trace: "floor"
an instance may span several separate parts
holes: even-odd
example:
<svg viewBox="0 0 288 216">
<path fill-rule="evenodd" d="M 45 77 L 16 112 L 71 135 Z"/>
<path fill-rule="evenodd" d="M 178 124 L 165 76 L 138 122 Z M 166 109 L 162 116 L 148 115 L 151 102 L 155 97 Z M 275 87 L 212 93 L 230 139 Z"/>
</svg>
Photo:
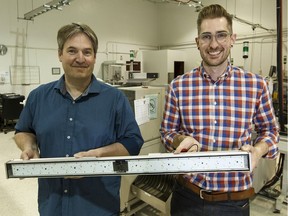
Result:
<svg viewBox="0 0 288 216">
<path fill-rule="evenodd" d="M 20 155 L 20 149 L 19 151 L 14 143 L 13 138 L 14 132 L 9 132 L 6 134 L 0 132 L 0 147 L 1 145 L 0 157 L 0 216 L 35 216 L 39 215 L 37 211 L 37 179 L 7 179 L 5 169 L 5 162 L 11 159 L 18 159 Z M 274 199 L 269 199 L 262 195 L 258 195 L 253 199 L 251 199 L 251 216 L 269 216 L 273 215 L 278 216 L 288 216 L 287 207 L 287 203 L 282 204 L 280 213 L 274 213 L 275 203 Z"/>
</svg>

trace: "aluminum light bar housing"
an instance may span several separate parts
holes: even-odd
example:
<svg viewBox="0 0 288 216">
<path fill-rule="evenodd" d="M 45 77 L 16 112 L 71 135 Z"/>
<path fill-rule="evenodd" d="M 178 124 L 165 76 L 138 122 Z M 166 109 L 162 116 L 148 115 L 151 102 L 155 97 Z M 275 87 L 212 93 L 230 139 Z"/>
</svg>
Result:
<svg viewBox="0 0 288 216">
<path fill-rule="evenodd" d="M 171 153 L 157 153 L 145 155 L 119 157 L 79 158 L 67 157 L 59 158 L 43 158 L 27 160 L 15 159 L 5 162 L 7 178 L 51 178 L 73 176 L 92 176 L 115 175 L 145 175 L 166 174 L 170 174 L 196 172 L 234 172 L 238 171 L 247 172 L 251 172 L 251 158 L 250 153 L 241 151 L 214 151 L 210 152 L 190 152 L 177 154 Z"/>
</svg>

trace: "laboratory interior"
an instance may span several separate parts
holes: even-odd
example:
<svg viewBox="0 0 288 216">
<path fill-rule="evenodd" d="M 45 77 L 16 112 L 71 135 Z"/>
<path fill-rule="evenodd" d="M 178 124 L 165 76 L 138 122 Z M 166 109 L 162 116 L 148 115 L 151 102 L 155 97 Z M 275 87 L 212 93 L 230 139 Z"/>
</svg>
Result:
<svg viewBox="0 0 288 216">
<path fill-rule="evenodd" d="M 9 162 L 19 159 L 21 151 L 17 147 L 13 139 L 15 131 L 14 127 L 24 106 L 30 92 L 42 84 L 58 80 L 63 74 L 62 65 L 58 58 L 58 48 L 56 38 L 58 28 L 71 23 L 84 23 L 91 27 L 97 34 L 99 45 L 93 73 L 100 81 L 119 89 L 127 96 L 144 140 L 140 153 L 137 157 L 143 157 L 148 163 L 151 155 L 162 158 L 164 165 L 166 158 L 163 154 L 169 154 L 161 142 L 159 129 L 162 121 L 166 91 L 169 84 L 174 78 L 199 66 L 202 60 L 195 39 L 197 35 L 197 17 L 202 8 L 211 4 L 221 4 L 233 17 L 233 31 L 238 36 L 228 57 L 231 64 L 265 77 L 269 90 L 280 129 L 278 147 L 280 152 L 275 160 L 262 158 L 253 173 L 253 187 L 256 193 L 250 200 L 250 216 L 287 215 L 288 190 L 287 167 L 288 161 L 287 148 L 287 39 L 287 0 L 129 0 L 0 0 L 0 25 L 2 29 L 0 35 L 0 122 L 1 126 L 0 139 L 0 216 L 38 216 L 37 196 L 38 190 L 37 176 L 19 178 L 9 171 L 14 164 Z M 174 174 L 160 166 L 150 174 L 149 169 L 140 173 L 121 173 L 120 202 L 121 216 L 137 215 L 158 216 L 170 216 L 170 201 L 174 182 Z M 252 132 L 251 139 L 258 134 Z M 126 165 L 119 164 L 120 170 Z M 144 100 L 149 102 L 141 104 Z"/>
</svg>

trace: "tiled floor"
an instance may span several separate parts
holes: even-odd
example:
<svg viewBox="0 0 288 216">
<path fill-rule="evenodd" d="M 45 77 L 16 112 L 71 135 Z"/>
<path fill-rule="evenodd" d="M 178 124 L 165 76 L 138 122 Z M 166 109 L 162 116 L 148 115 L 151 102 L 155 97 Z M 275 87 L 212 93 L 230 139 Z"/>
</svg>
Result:
<svg viewBox="0 0 288 216">
<path fill-rule="evenodd" d="M 12 138 L 14 133 L 10 132 L 6 134 L 0 133 L 0 197 L 0 216 L 35 216 L 39 215 L 37 211 L 37 179 L 25 179 L 21 180 L 17 179 L 6 179 L 6 174 L 4 165 L 8 160 L 13 159 L 19 158 L 20 152 L 17 148 Z M 273 213 L 275 206 L 275 201 L 267 198 L 261 195 L 257 195 L 255 198 L 251 200 L 251 216 L 269 216 L 273 215 L 278 216 L 287 216 L 287 204 L 281 204 L 281 213 Z"/>
</svg>

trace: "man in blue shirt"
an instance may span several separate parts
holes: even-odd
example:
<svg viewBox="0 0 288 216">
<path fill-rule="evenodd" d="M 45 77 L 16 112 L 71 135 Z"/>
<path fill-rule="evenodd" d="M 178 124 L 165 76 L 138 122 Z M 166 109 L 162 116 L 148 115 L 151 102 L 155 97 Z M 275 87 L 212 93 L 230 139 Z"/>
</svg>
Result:
<svg viewBox="0 0 288 216">
<path fill-rule="evenodd" d="M 97 35 L 87 25 L 73 23 L 62 27 L 58 32 L 57 38 L 58 44 L 58 55 L 65 74 L 57 81 L 39 86 L 29 94 L 27 101 L 16 127 L 15 142 L 22 151 L 21 158 L 27 160 L 32 158 L 71 157 L 92 157 L 138 155 L 143 142 L 141 134 L 128 100 L 122 92 L 97 80 L 93 74 L 94 67 L 98 45 Z M 38 208 L 41 216 L 65 216 L 82 215 L 89 216 L 119 215 L 120 207 L 119 192 L 121 176 L 102 176 L 100 177 L 78 178 L 42 178 L 38 180 L 39 185 L 38 194 Z"/>
</svg>

